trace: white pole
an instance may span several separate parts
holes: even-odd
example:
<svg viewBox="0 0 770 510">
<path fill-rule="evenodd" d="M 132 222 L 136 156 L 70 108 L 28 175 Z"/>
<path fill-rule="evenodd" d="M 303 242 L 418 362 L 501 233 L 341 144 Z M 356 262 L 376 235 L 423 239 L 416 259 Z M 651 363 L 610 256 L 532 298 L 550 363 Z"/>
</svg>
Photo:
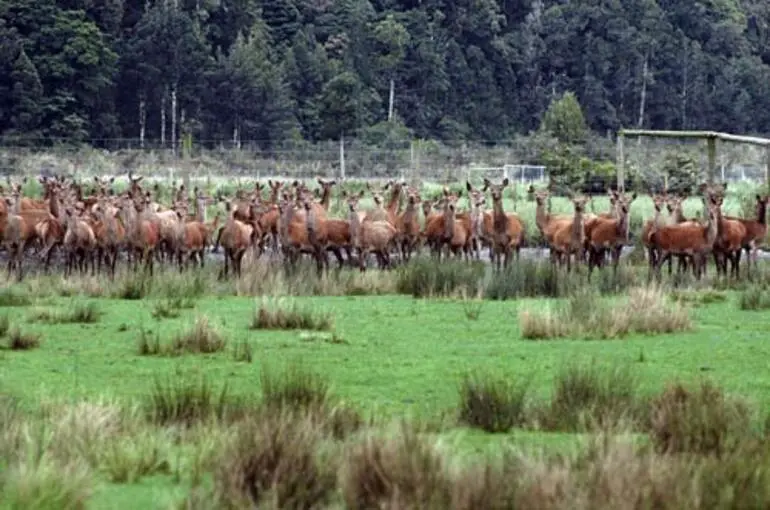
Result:
<svg viewBox="0 0 770 510">
<path fill-rule="evenodd" d="M 341 134 L 340 141 L 340 177 L 343 181 L 345 178 L 345 162 L 344 143 L 344 139 L 342 135 Z"/>
</svg>

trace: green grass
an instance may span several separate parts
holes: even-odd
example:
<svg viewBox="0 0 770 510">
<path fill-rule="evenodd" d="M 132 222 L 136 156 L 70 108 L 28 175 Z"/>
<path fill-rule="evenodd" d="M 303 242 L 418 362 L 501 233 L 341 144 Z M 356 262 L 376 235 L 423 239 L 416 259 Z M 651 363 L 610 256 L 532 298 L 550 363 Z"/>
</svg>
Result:
<svg viewBox="0 0 770 510">
<path fill-rule="evenodd" d="M 528 450 L 564 451 L 578 444 L 582 435 L 517 429 L 492 435 L 463 427 L 467 425 L 502 431 L 522 422 L 523 406 L 546 402 L 558 386 L 553 379 L 578 363 L 595 363 L 601 367 L 621 367 L 633 375 L 633 389 L 643 395 L 657 394 L 675 380 L 689 385 L 707 377 L 729 395 L 739 395 L 758 405 L 770 402 L 770 374 L 765 370 L 770 348 L 765 339 L 770 326 L 770 315 L 739 308 L 740 293 L 720 290 L 717 298 L 678 294 L 683 305 L 692 305 L 693 330 L 650 337 L 632 333 L 619 340 L 579 341 L 569 338 L 535 342 L 520 339 L 519 311 L 542 308 L 553 299 L 484 300 L 481 314 L 468 314 L 468 297 L 421 299 L 397 295 L 373 296 L 291 297 L 291 310 L 319 311 L 334 325 L 333 337 L 345 341 L 309 341 L 307 329 L 252 329 L 256 299 L 229 295 L 218 288 L 215 295 L 201 295 L 194 285 L 181 287 L 182 283 L 155 285 L 150 291 L 151 299 L 94 298 L 86 286 L 63 297 L 45 294 L 31 282 L 5 292 L 15 297 L 0 308 L 6 330 L 44 339 L 35 349 L 0 351 L 0 394 L 15 395 L 22 410 L 33 412 L 45 401 L 69 402 L 88 401 L 150 402 L 152 422 L 170 425 L 183 445 L 169 446 L 161 433 L 135 432 L 144 441 L 135 445 L 123 436 L 111 440 L 96 476 L 100 483 L 89 500 L 89 508 L 132 508 L 142 502 L 145 508 L 163 508 L 187 495 L 192 485 L 211 483 L 207 474 L 217 462 L 218 441 L 197 424 L 223 418 L 223 406 L 257 406 L 254 396 L 263 391 L 268 402 L 297 402 L 301 408 L 332 395 L 341 402 L 323 406 L 333 429 L 373 417 L 395 419 L 405 417 L 427 423 L 428 432 L 441 436 L 451 451 L 473 455 L 508 444 Z M 191 335 L 182 356 L 141 356 L 137 349 L 138 336 L 165 344 L 203 329 L 203 318 L 215 327 L 218 336 L 231 341 L 216 349 L 201 348 L 203 335 Z M 569 399 L 559 396 L 558 409 L 542 405 L 542 427 L 551 430 L 582 430 L 579 416 L 569 416 L 568 423 L 552 423 L 554 416 L 571 412 Z M 98 310 L 98 320 L 29 320 L 39 310 Z M 509 414 L 504 423 L 477 419 L 495 407 L 484 400 L 486 394 L 493 395 Z M 463 377 L 479 373 L 479 379 L 465 379 L 466 416 L 457 416 Z M 282 376 L 269 370 L 300 363 L 311 370 Z M 591 387 L 572 399 L 605 400 L 616 398 L 613 392 L 595 397 Z M 504 380 L 526 381 L 526 397 L 514 387 Z M 360 416 L 349 417 L 347 409 L 357 409 Z M 172 427 L 189 422 L 182 433 Z M 187 301 L 186 288 L 196 299 Z M 571 374 L 590 379 L 592 374 Z"/>
</svg>

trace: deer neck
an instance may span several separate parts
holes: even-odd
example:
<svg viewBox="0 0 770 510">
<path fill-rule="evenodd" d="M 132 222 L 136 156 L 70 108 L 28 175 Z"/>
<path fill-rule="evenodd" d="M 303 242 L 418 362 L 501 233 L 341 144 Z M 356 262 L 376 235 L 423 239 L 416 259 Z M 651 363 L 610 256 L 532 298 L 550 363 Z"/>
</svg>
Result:
<svg viewBox="0 0 770 510">
<path fill-rule="evenodd" d="M 453 211 L 448 207 L 446 207 L 443 214 L 444 220 L 444 232 L 445 238 L 450 239 L 454 237 L 455 215 Z"/>
<path fill-rule="evenodd" d="M 688 221 L 686 217 L 685 219 L 681 205 L 678 205 L 674 210 L 673 214 L 673 218 L 675 223 L 682 223 Z"/>
<path fill-rule="evenodd" d="M 205 201 L 201 199 L 196 199 L 196 221 L 202 223 L 206 223 L 206 212 Z"/>
<path fill-rule="evenodd" d="M 317 232 L 317 216 L 315 212 L 313 207 L 306 207 L 306 220 L 307 230 L 310 232 Z"/>
<path fill-rule="evenodd" d="M 349 227 L 351 240 L 351 244 L 355 246 L 359 245 L 358 240 L 360 230 L 360 218 L 356 210 L 349 209 Z"/>
<path fill-rule="evenodd" d="M 578 210 L 576 210 L 574 214 L 572 228 L 572 238 L 573 242 L 582 242 L 584 235 L 583 212 Z"/>
<path fill-rule="evenodd" d="M 387 210 L 392 213 L 396 213 L 400 208 L 400 203 L 401 189 L 396 186 L 392 192 L 391 197 L 387 206 Z"/>
<path fill-rule="evenodd" d="M 767 219 L 766 221 L 767 204 L 765 199 L 758 204 L 757 211 L 757 222 L 762 225 L 766 225 Z"/>
<path fill-rule="evenodd" d="M 320 205 L 328 212 L 330 206 L 331 194 L 331 190 L 328 188 L 323 188 L 323 189 L 320 201 Z"/>
<path fill-rule="evenodd" d="M 18 195 L 14 197 L 14 201 L 13 205 L 11 209 L 11 213 L 15 215 L 19 215 L 21 212 L 21 197 L 22 196 Z"/>
<path fill-rule="evenodd" d="M 707 217 L 707 224 L 705 228 L 706 241 L 708 245 L 713 245 L 717 238 L 719 233 L 719 223 L 721 223 L 721 217 L 719 214 L 715 219 L 709 214 Z"/>
<path fill-rule="evenodd" d="M 544 200 L 542 203 L 538 201 L 536 208 L 536 224 L 538 228 L 543 229 L 547 226 L 549 220 L 548 215 L 545 210 L 545 205 Z"/>
<path fill-rule="evenodd" d="M 60 206 L 58 198 L 57 193 L 51 192 L 49 199 L 49 210 L 51 215 L 57 218 L 61 217 L 60 216 Z"/>
<path fill-rule="evenodd" d="M 504 211 L 502 201 L 502 197 L 498 200 L 493 200 L 493 222 L 495 231 L 500 232 L 504 232 L 507 227 L 507 217 Z"/>
</svg>

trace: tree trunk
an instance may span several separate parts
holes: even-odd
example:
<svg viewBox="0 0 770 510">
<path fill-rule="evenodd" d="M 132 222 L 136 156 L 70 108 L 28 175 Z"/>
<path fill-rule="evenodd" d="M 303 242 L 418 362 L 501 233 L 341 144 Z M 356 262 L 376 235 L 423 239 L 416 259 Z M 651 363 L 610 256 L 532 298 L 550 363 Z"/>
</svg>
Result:
<svg viewBox="0 0 770 510">
<path fill-rule="evenodd" d="M 394 81 L 391 77 L 390 82 L 389 98 L 388 117 L 388 122 L 391 122 L 393 120 L 394 106 L 394 98 L 395 94 L 394 85 Z"/>
<path fill-rule="evenodd" d="M 161 128 L 160 132 L 161 142 L 161 147 L 163 148 L 165 147 L 166 131 L 166 95 L 168 91 L 168 87 L 164 87 L 163 93 L 161 99 Z"/>
<path fill-rule="evenodd" d="M 141 93 L 139 99 L 139 131 L 140 147 L 144 149 L 144 145 L 146 130 L 146 98 L 144 93 Z"/>
<path fill-rule="evenodd" d="M 170 95 L 171 101 L 171 144 L 174 154 L 178 154 L 177 141 L 177 84 L 173 83 L 171 87 Z"/>
<path fill-rule="evenodd" d="M 649 68 L 650 50 L 648 49 L 645 55 L 642 72 L 642 86 L 640 96 L 639 115 L 637 123 L 637 127 L 640 129 L 643 127 L 645 110 L 646 105 L 647 85 L 647 81 L 649 72 Z"/>
</svg>

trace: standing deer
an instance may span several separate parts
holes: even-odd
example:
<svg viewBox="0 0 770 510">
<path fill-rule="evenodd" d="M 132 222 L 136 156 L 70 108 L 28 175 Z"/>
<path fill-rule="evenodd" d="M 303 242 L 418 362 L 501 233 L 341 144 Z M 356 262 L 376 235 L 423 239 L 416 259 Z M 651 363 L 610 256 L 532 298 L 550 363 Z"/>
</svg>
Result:
<svg viewBox="0 0 770 510">
<path fill-rule="evenodd" d="M 503 191 L 509 185 L 509 181 L 506 177 L 500 185 L 494 185 L 488 179 L 484 179 L 484 189 L 489 190 L 493 203 L 492 221 L 493 225 L 492 240 L 494 252 L 494 257 L 492 261 L 496 266 L 497 271 L 501 269 L 501 259 L 503 268 L 507 268 L 512 250 L 515 254 L 518 261 L 521 244 L 524 238 L 524 227 L 517 214 L 506 214 L 503 208 Z"/>
</svg>

